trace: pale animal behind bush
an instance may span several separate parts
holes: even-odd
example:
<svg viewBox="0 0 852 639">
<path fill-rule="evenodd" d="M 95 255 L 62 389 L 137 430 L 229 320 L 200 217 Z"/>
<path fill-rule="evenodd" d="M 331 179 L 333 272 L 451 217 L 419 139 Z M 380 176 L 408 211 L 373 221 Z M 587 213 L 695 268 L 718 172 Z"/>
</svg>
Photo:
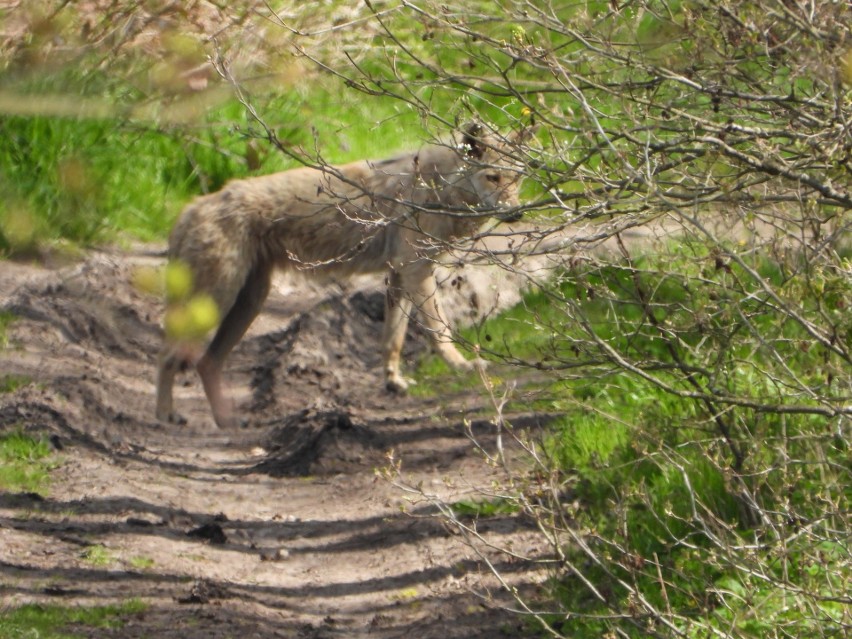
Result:
<svg viewBox="0 0 852 639">
<path fill-rule="evenodd" d="M 200 347 L 167 337 L 160 355 L 157 385 L 157 418 L 166 421 L 182 421 L 174 412 L 172 390 L 177 371 L 195 363 L 217 424 L 222 427 L 233 425 L 236 419 L 231 401 L 223 391 L 223 369 L 226 358 L 259 313 L 270 289 L 272 273 L 276 267 L 338 277 L 387 270 L 386 314 L 382 339 L 386 386 L 390 391 L 404 392 L 409 383 L 400 372 L 401 353 L 410 314 L 415 307 L 435 350 L 455 369 L 469 369 L 477 364 L 457 351 L 441 311 L 434 271 L 435 261 L 453 242 L 472 237 L 490 216 L 505 222 L 519 219 L 518 185 L 522 176 L 519 164 L 509 159 L 521 133 L 504 140 L 474 122 L 457 133 L 451 143 L 425 146 L 420 151 L 377 162 L 361 161 L 334 167 L 303 167 L 271 175 L 229 182 L 221 191 L 195 199 L 181 214 L 170 236 L 169 259 L 189 266 L 196 292 L 211 295 L 223 319 L 202 356 Z"/>
</svg>

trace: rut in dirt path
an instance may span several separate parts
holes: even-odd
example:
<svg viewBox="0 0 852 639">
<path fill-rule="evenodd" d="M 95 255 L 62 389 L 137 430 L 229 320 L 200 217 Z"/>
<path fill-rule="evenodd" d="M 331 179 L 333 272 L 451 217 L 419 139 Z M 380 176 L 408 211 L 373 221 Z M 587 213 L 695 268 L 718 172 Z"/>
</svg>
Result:
<svg viewBox="0 0 852 639">
<path fill-rule="evenodd" d="M 149 258 L 103 255 L 54 273 L 34 269 L 0 301 L 2 308 L 17 318 L 8 329 L 10 348 L 2 352 L 4 370 L 36 381 L 0 400 L 0 433 L 17 428 L 49 436 L 59 450 L 49 495 L 0 495 L 0 592 L 8 605 L 42 600 L 67 605 L 119 602 L 136 596 L 148 605 L 121 630 L 82 630 L 83 637 L 416 637 L 432 638 L 518 636 L 525 623 L 503 609 L 513 603 L 481 561 L 487 556 L 512 583 L 524 586 L 540 579 L 529 563 L 488 549 L 510 545 L 518 557 L 541 555 L 543 542 L 519 516 L 492 517 L 476 524 L 483 544 L 474 550 L 440 519 L 427 501 L 410 502 L 402 491 L 374 471 L 387 465 L 389 450 L 402 465 L 402 481 L 448 500 L 470 499 L 494 474 L 475 452 L 462 423 L 468 419 L 476 436 L 488 447 L 494 434 L 481 399 L 473 394 L 435 400 L 401 399 L 381 392 L 378 339 L 381 329 L 381 295 L 375 282 L 344 293 L 339 289 L 274 292 L 264 313 L 234 354 L 227 372 L 251 426 L 233 431 L 215 430 L 197 378 L 186 374 L 176 392 L 176 403 L 189 420 L 186 426 L 163 425 L 153 419 L 153 371 L 159 343 L 160 305 L 129 285 L 135 265 Z M 409 358 L 424 349 L 415 331 L 405 353 Z M 538 416 L 517 415 L 516 424 L 536 429 Z"/>
</svg>

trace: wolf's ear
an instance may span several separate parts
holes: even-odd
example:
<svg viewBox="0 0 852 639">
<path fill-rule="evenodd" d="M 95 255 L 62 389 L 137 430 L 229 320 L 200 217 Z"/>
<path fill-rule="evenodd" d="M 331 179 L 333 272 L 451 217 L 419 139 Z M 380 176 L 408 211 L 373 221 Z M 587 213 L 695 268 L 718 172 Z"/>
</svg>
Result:
<svg viewBox="0 0 852 639">
<path fill-rule="evenodd" d="M 540 127 L 537 123 L 531 122 L 531 124 L 523 127 L 511 133 L 508 137 L 508 141 L 513 144 L 522 144 L 528 141 L 535 136 Z"/>
<path fill-rule="evenodd" d="M 462 136 L 462 141 L 461 143 L 464 154 L 475 159 L 481 159 L 485 151 L 485 147 L 481 138 L 482 134 L 482 125 L 475 120 L 464 125 L 461 130 Z"/>
</svg>

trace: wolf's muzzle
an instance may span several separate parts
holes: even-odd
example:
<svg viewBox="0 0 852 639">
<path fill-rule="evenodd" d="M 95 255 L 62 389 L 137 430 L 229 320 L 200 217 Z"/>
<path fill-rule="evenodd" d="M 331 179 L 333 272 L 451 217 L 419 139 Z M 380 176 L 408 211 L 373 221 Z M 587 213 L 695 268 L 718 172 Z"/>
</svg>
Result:
<svg viewBox="0 0 852 639">
<path fill-rule="evenodd" d="M 502 223 L 511 223 L 516 222 L 522 219 L 524 213 L 523 210 L 517 209 L 513 209 L 498 213 L 495 217 Z"/>
</svg>

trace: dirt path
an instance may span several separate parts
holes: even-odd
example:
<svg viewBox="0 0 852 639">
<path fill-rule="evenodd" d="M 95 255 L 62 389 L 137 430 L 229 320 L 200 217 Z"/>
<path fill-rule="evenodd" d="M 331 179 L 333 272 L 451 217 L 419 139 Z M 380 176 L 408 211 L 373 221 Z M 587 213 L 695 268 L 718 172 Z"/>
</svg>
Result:
<svg viewBox="0 0 852 639">
<path fill-rule="evenodd" d="M 4 606 L 30 602 L 105 604 L 138 597 L 149 606 L 119 631 L 98 630 L 88 637 L 409 637 L 432 638 L 520 636 L 523 622 L 501 609 L 510 603 L 475 552 L 437 518 L 428 504 L 408 501 L 404 492 L 376 474 L 392 449 L 406 481 L 449 499 L 464 498 L 489 482 L 491 472 L 473 450 L 461 424 L 467 417 L 485 441 L 492 434 L 479 399 L 472 395 L 432 400 L 396 399 L 380 390 L 378 343 L 382 305 L 376 281 L 365 280 L 349 291 L 279 287 L 231 362 L 228 371 L 251 425 L 229 432 L 214 428 L 197 379 L 187 374 L 177 390 L 177 402 L 188 418 L 187 426 L 166 426 L 153 419 L 153 374 L 159 339 L 160 304 L 128 284 L 135 265 L 162 260 L 142 255 L 96 254 L 83 263 L 54 271 L 0 262 L 0 307 L 19 318 L 8 327 L 9 348 L 0 353 L 2 374 L 26 375 L 37 382 L 0 398 L 0 433 L 18 427 L 50 436 L 62 462 L 53 472 L 49 496 L 0 494 L 0 592 Z M 484 520 L 479 529 L 486 541 L 510 545 L 518 555 L 535 555 L 541 542 L 520 517 Z M 493 552 L 491 558 L 517 584 L 533 583 L 541 577 Z M 414 339 L 408 355 L 422 348 Z M 534 425 L 533 415 L 518 417 Z"/>
</svg>

